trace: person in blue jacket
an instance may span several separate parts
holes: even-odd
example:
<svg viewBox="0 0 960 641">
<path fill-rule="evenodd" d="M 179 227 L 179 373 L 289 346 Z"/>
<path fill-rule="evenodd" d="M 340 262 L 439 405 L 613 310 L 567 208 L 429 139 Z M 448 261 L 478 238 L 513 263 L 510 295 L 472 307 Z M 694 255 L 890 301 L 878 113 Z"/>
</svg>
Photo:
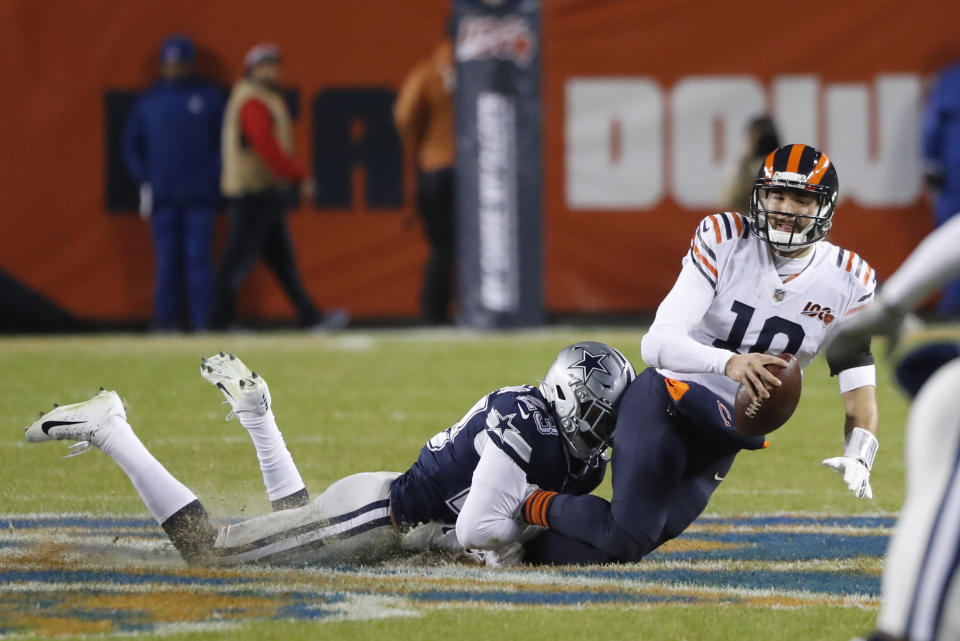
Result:
<svg viewBox="0 0 960 641">
<path fill-rule="evenodd" d="M 190 39 L 179 33 L 164 39 L 160 49 L 160 76 L 136 101 L 126 122 L 123 140 L 123 157 L 129 175 L 141 185 L 141 216 L 149 217 L 155 250 L 154 329 L 164 331 L 181 329 L 183 300 L 188 302 L 187 328 L 200 331 L 207 327 L 209 307 L 212 295 L 212 240 L 215 211 L 219 202 L 220 134 L 225 97 L 220 87 L 192 75 L 197 51 Z"/>
<path fill-rule="evenodd" d="M 939 227 L 960 211 L 960 62 L 942 71 L 930 94 L 923 124 L 923 153 L 927 185 L 932 190 L 935 224 Z M 953 279 L 944 286 L 938 308 L 940 315 L 946 318 L 960 318 L 960 279 Z"/>
</svg>

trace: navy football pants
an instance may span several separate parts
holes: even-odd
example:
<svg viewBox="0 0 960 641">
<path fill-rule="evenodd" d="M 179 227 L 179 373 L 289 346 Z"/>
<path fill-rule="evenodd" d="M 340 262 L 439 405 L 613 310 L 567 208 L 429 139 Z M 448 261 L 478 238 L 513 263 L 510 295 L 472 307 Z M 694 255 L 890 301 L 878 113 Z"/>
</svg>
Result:
<svg viewBox="0 0 960 641">
<path fill-rule="evenodd" d="M 613 498 L 611 502 L 595 496 L 558 495 L 551 503 L 548 514 L 551 531 L 527 545 L 527 560 L 534 563 L 595 563 L 613 561 L 636 561 L 666 541 L 677 536 L 704 510 L 710 497 L 727 473 L 740 447 L 712 426 L 692 423 L 677 412 L 667 392 L 663 377 L 647 368 L 627 389 L 622 400 L 615 433 L 612 466 Z M 716 397 L 711 395 L 704 402 L 715 402 Z"/>
</svg>

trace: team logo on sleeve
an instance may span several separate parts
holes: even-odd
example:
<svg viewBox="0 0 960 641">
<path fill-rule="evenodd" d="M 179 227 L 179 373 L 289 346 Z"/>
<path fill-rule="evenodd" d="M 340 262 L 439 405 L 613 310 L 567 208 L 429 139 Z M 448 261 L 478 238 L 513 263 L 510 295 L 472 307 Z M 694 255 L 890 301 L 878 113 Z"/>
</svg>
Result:
<svg viewBox="0 0 960 641">
<path fill-rule="evenodd" d="M 584 382 L 588 382 L 592 374 L 597 371 L 611 376 L 611 373 L 602 362 L 609 354 L 594 355 L 587 348 L 581 348 L 581 360 L 569 366 L 569 369 L 578 368 L 582 370 Z"/>
<path fill-rule="evenodd" d="M 513 423 L 516 413 L 501 414 L 496 408 L 488 413 L 486 420 L 487 430 L 498 438 L 504 446 L 513 450 L 525 463 L 529 463 L 532 452 L 532 448 L 525 440 L 519 430 Z"/>
<path fill-rule="evenodd" d="M 835 318 L 835 312 L 829 307 L 822 306 L 819 304 L 809 301 L 800 313 L 805 316 L 818 319 L 826 326 L 830 324 Z"/>
</svg>

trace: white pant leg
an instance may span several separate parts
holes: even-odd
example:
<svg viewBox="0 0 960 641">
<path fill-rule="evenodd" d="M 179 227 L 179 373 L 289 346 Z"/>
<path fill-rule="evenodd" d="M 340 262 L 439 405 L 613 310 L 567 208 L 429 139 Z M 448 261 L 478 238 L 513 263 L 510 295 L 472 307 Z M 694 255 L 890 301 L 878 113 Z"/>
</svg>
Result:
<svg viewBox="0 0 960 641">
<path fill-rule="evenodd" d="M 957 556 L 960 551 L 960 417 L 955 397 L 960 389 L 960 358 L 942 367 L 929 379 L 915 399 L 908 419 L 906 453 L 907 477 L 906 498 L 888 550 L 883 580 L 883 603 L 878 621 L 878 629 L 894 636 L 906 636 L 912 641 L 928 641 L 960 638 L 957 613 L 960 609 L 960 591 L 957 587 Z"/>
<path fill-rule="evenodd" d="M 393 472 L 358 473 L 337 481 L 307 505 L 293 509 L 275 512 L 222 528 L 215 544 L 216 561 L 225 564 L 260 562 L 287 564 L 360 562 L 373 560 L 397 545 L 398 536 L 391 524 L 389 506 L 390 487 L 399 474 Z"/>
</svg>

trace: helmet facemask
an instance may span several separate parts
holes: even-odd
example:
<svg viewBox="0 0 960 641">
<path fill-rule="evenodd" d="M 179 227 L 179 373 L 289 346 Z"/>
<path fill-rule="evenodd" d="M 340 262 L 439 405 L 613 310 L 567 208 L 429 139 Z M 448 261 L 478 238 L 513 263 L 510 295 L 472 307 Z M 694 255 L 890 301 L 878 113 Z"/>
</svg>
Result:
<svg viewBox="0 0 960 641">
<path fill-rule="evenodd" d="M 565 404 L 565 407 L 574 410 L 565 412 L 565 416 L 558 415 L 560 431 L 571 454 L 576 458 L 588 461 L 611 445 L 616 422 L 616 410 L 604 399 L 596 398 L 583 383 L 577 382 L 569 386 L 575 398 L 573 403 Z"/>
<path fill-rule="evenodd" d="M 812 147 L 800 144 L 782 146 L 769 154 L 760 169 L 751 194 L 750 202 L 751 232 L 774 249 L 789 254 L 810 246 L 825 238 L 830 229 L 837 199 L 839 184 L 835 168 L 826 155 Z M 768 202 L 770 190 L 782 190 L 816 198 L 816 207 L 802 214 L 780 211 Z M 770 218 L 771 214 L 781 218 L 793 218 L 792 229 L 776 229 Z"/>
</svg>

